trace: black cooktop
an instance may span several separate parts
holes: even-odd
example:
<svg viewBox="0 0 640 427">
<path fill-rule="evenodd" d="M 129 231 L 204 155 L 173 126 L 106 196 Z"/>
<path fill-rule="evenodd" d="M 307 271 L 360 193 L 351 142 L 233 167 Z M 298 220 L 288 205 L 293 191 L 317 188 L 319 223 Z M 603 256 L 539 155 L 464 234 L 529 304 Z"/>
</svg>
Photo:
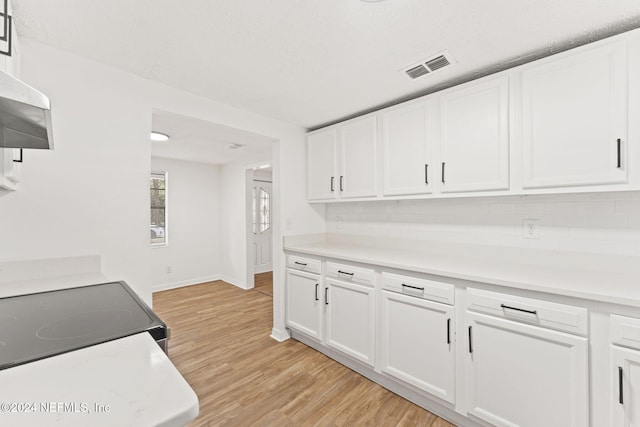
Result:
<svg viewBox="0 0 640 427">
<path fill-rule="evenodd" d="M 88 286 L 15 296 L 0 299 L 0 370 L 55 355 L 147 331 L 157 340 L 167 338 L 166 325 L 124 282 L 113 282 Z"/>
</svg>

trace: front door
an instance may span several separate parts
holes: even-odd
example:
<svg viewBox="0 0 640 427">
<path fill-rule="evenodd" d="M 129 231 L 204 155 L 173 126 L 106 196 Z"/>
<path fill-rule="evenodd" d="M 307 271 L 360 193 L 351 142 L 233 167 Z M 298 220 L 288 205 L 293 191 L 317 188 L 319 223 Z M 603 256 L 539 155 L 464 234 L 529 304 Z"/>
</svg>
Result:
<svg viewBox="0 0 640 427">
<path fill-rule="evenodd" d="M 272 271 L 272 214 L 271 210 L 272 206 L 272 183 L 263 181 L 254 181 L 253 190 L 253 227 L 255 263 L 254 270 L 255 273 L 260 273 Z"/>
</svg>

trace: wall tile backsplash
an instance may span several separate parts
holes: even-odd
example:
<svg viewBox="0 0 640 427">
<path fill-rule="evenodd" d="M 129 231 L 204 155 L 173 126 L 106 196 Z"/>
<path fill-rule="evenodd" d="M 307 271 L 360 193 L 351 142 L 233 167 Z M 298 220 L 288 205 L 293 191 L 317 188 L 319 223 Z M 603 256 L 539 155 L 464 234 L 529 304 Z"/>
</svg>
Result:
<svg viewBox="0 0 640 427">
<path fill-rule="evenodd" d="M 327 229 L 329 233 L 455 242 L 596 253 L 633 255 L 640 256 L 640 192 L 618 192 L 614 193 L 591 193 L 579 194 L 490 197 L 336 203 L 327 205 Z M 538 238 L 525 238 L 523 221 L 529 219 L 539 220 Z"/>
</svg>

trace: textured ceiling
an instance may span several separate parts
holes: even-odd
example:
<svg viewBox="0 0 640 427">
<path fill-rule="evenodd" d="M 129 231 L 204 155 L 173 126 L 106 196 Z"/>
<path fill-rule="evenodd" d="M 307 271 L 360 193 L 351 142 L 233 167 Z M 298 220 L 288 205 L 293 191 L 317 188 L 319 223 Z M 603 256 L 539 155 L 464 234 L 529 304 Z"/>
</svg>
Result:
<svg viewBox="0 0 640 427">
<path fill-rule="evenodd" d="M 272 140 L 259 135 L 206 121 L 162 111 L 154 110 L 152 116 L 152 129 L 170 136 L 169 141 L 161 142 L 151 142 L 151 152 L 152 156 L 195 162 L 214 164 L 224 164 L 240 160 L 259 158 L 265 160 L 271 159 Z M 237 149 L 224 148 L 231 143 L 244 145 Z"/>
<path fill-rule="evenodd" d="M 165 0 L 114 0 L 108 1 L 62 0 L 58 1 L 16 0 L 14 15 L 18 34 L 218 101 L 311 128 L 419 94 L 529 58 L 628 29 L 640 26 L 640 0 L 389 0 L 373 3 L 356 0 L 194 0 L 180 2 Z M 409 80 L 399 70 L 446 48 L 458 62 L 456 66 L 416 81 Z"/>
</svg>

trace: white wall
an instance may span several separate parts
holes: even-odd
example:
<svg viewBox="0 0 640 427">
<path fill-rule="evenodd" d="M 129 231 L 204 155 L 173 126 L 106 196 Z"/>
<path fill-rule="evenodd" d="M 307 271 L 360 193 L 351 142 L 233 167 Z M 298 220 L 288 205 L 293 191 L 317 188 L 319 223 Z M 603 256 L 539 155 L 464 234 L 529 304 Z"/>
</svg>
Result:
<svg viewBox="0 0 640 427">
<path fill-rule="evenodd" d="M 56 149 L 52 151 L 27 151 L 22 167 L 23 182 L 18 192 L 0 195 L 0 261 L 93 254 L 102 255 L 104 272 L 110 279 L 124 279 L 150 304 L 152 291 L 151 254 L 149 243 L 148 176 L 150 172 L 150 148 L 148 139 L 153 108 L 214 122 L 263 135 L 278 141 L 274 146 L 274 180 L 280 187 L 279 230 L 289 218 L 292 225 L 285 233 L 294 234 L 324 231 L 324 207 L 311 207 L 305 202 L 304 176 L 305 155 L 304 128 L 208 100 L 193 94 L 169 87 L 24 38 L 22 45 L 22 78 L 48 95 L 52 102 Z M 280 300 L 282 257 L 281 242 L 277 242 L 279 249 L 274 255 L 279 258 L 275 275 L 274 329 L 284 331 L 284 312 Z"/>
<path fill-rule="evenodd" d="M 476 198 L 335 204 L 327 207 L 327 231 L 333 233 L 458 242 L 608 254 L 640 255 L 640 192 L 604 193 L 538 196 L 520 196 Z M 523 235 L 523 219 L 539 219 L 539 239 L 525 239 Z M 338 228 L 338 216 L 341 220 Z"/>
<path fill-rule="evenodd" d="M 151 259 L 152 287 L 154 291 L 220 279 L 222 262 L 221 229 L 221 166 L 215 165 L 151 157 L 151 171 L 167 171 L 167 219 L 168 245 L 151 248 Z M 167 267 L 171 267 L 171 272 L 167 273 Z"/>
</svg>

